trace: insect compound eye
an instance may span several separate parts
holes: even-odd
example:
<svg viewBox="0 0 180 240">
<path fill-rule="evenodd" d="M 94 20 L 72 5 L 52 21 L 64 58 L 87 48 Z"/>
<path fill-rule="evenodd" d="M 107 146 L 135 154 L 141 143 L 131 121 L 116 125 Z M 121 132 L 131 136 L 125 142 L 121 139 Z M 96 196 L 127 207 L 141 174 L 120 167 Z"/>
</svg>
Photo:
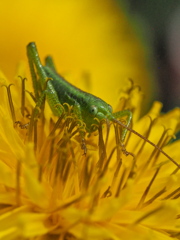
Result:
<svg viewBox="0 0 180 240">
<path fill-rule="evenodd" d="M 93 104 L 90 108 L 90 113 L 94 115 L 96 115 L 98 111 L 97 107 L 94 105 Z"/>
</svg>

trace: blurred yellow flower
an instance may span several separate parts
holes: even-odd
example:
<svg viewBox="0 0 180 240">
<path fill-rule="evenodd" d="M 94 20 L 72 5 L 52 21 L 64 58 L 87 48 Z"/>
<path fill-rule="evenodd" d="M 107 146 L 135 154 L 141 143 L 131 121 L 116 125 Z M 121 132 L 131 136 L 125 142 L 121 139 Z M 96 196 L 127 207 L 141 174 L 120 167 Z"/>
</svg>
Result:
<svg viewBox="0 0 180 240">
<path fill-rule="evenodd" d="M 148 109 L 148 104 L 156 94 L 157 88 L 152 69 L 150 65 L 150 51 L 140 39 L 138 27 L 137 28 L 136 19 L 131 19 L 127 14 L 123 5 L 114 0 L 57 0 L 47 1 L 41 0 L 26 0 L 8 1 L 2 0 L 0 11 L 0 27 L 1 31 L 0 46 L 1 52 L 0 67 L 5 72 L 8 77 L 13 78 L 15 71 L 15 64 L 21 59 L 26 59 L 24 48 L 29 42 L 34 41 L 40 48 L 40 54 L 43 58 L 47 54 L 51 54 L 58 64 L 58 68 L 61 73 L 67 75 L 66 77 L 70 82 L 75 81 L 78 87 L 83 76 L 86 80 L 90 78 L 90 82 L 84 80 L 83 90 L 89 85 L 89 90 L 111 104 L 115 104 L 118 96 L 118 92 L 126 83 L 127 78 L 131 77 L 135 82 L 141 86 L 146 96 L 144 106 Z"/>
<path fill-rule="evenodd" d="M 47 104 L 41 108 L 39 117 L 34 120 L 32 132 L 28 124 L 35 104 L 31 93 L 32 89 L 31 82 L 20 78 L 16 78 L 13 86 L 1 73 L 1 84 L 5 86 L 0 88 L 0 140 L 1 144 L 0 151 L 0 239 L 6 240 L 21 239 L 39 240 L 56 239 L 82 239 L 87 240 L 95 239 L 99 240 L 138 239 L 171 239 L 179 236 L 179 213 L 180 209 L 179 190 L 180 173 L 175 165 L 142 139 L 130 134 L 127 138 L 125 145 L 129 155 L 125 157 L 118 145 L 119 134 L 113 131 L 113 125 L 101 128 L 97 134 L 91 134 L 86 140 L 88 148 L 87 156 L 83 155 L 74 124 L 69 117 L 56 119 L 52 114 Z M 156 101 L 147 115 L 138 120 L 142 95 L 138 87 L 131 83 L 120 93 L 121 100 L 116 109 L 130 108 L 133 112 L 135 117 L 132 127 L 143 135 L 148 135 L 148 138 L 162 148 L 180 128 L 180 109 L 175 109 L 164 115 L 160 115 L 161 104 Z M 162 149 L 180 163 L 179 141 L 175 141 Z M 26 90 L 25 99 L 19 89 Z M 22 67 L 18 72 L 22 76 Z M 107 133 L 110 126 L 110 134 Z"/>
</svg>

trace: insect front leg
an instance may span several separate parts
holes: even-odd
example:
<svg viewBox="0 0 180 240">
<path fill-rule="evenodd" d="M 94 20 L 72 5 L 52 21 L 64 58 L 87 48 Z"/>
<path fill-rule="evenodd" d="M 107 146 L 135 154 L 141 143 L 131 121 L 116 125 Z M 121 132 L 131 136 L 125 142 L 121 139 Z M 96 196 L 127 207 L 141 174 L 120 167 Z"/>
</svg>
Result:
<svg viewBox="0 0 180 240">
<path fill-rule="evenodd" d="M 115 119 L 119 119 L 123 117 L 127 117 L 126 124 L 127 127 L 129 127 L 131 123 L 132 119 L 132 112 L 129 110 L 122 110 L 124 111 L 120 111 L 112 114 Z M 126 135 L 128 131 L 128 129 L 124 128 L 122 130 L 121 138 L 121 142 L 124 142 Z"/>
<path fill-rule="evenodd" d="M 79 127 L 78 125 L 81 141 L 81 149 L 84 150 L 84 155 L 86 155 L 87 151 L 85 140 L 85 135 L 86 133 L 84 124 L 81 111 L 81 107 L 79 103 L 77 102 L 76 101 L 73 108 L 74 110 L 74 112 L 80 122 Z"/>
<path fill-rule="evenodd" d="M 132 119 L 132 112 L 129 110 L 122 110 L 124 111 L 120 111 L 112 114 L 115 119 L 119 119 L 123 117 L 126 117 L 126 126 L 129 127 L 131 123 Z M 120 138 L 122 149 L 123 152 L 126 156 L 129 155 L 129 151 L 128 153 L 125 148 L 123 143 L 125 139 L 128 129 L 124 128 L 123 127 L 122 132 Z"/>
</svg>

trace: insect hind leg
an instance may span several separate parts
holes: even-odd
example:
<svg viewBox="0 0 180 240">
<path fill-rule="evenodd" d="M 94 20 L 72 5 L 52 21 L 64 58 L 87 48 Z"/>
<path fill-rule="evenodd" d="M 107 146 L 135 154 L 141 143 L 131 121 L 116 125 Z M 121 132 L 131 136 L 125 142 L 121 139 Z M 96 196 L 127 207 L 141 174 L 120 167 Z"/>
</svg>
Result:
<svg viewBox="0 0 180 240">
<path fill-rule="evenodd" d="M 30 69 L 32 78 L 34 91 L 36 100 L 39 101 L 40 98 L 43 93 L 46 97 L 51 108 L 53 112 L 56 116 L 60 116 L 63 112 L 63 109 L 56 93 L 46 72 L 45 68 L 42 64 L 40 60 L 36 46 L 34 42 L 32 42 L 27 45 L 27 54 L 29 62 Z M 50 60 L 46 60 L 47 65 L 49 66 L 51 65 L 53 69 L 54 67 L 53 63 L 52 58 L 50 62 Z M 39 77 L 39 79 L 37 79 L 37 74 Z M 40 79 L 40 84 L 39 82 Z"/>
<path fill-rule="evenodd" d="M 44 69 L 39 57 L 38 52 L 36 46 L 34 42 L 32 42 L 27 45 L 27 54 L 29 62 L 30 69 L 33 82 L 34 89 L 37 91 L 39 90 L 38 87 L 37 75 L 35 69 L 36 68 L 38 75 L 40 79 L 40 83 L 42 90 L 47 78 L 47 76 Z M 36 96 L 36 93 L 35 94 Z"/>
<path fill-rule="evenodd" d="M 47 56 L 45 59 L 45 66 L 49 67 L 49 68 L 55 72 L 57 72 L 56 69 L 54 62 L 51 56 Z"/>
</svg>

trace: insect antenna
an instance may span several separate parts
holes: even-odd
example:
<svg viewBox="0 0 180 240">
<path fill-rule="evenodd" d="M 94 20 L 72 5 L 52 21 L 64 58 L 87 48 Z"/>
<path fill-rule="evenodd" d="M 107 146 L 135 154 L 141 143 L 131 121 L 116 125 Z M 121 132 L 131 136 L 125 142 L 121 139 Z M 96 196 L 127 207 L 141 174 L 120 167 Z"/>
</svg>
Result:
<svg viewBox="0 0 180 240">
<path fill-rule="evenodd" d="M 120 125 L 124 128 L 125 128 L 129 131 L 143 139 L 155 148 L 164 155 L 179 168 L 180 168 L 180 165 L 172 158 L 159 147 L 157 145 L 152 142 L 147 138 L 137 132 L 124 124 L 124 123 L 121 122 L 116 119 L 112 119 L 112 121 Z"/>
</svg>

